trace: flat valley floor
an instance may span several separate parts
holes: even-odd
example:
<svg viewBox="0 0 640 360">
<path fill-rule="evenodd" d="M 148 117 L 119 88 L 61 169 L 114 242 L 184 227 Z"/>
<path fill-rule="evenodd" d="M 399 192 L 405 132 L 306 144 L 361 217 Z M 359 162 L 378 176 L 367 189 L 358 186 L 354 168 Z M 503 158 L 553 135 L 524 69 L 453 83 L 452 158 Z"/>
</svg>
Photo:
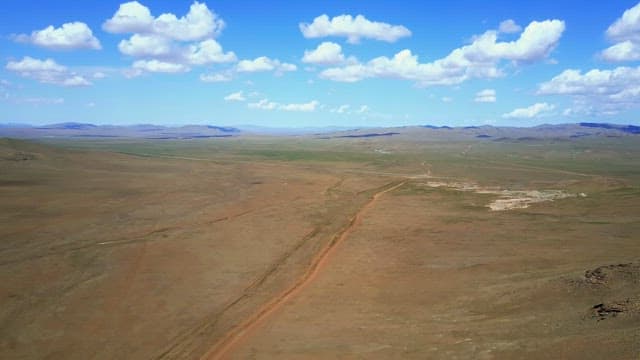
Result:
<svg viewBox="0 0 640 360">
<path fill-rule="evenodd" d="M 403 136 L 377 139 L 328 139 L 260 137 L 184 141 L 80 140 L 33 142 L 0 138 L 0 358 L 15 359 L 387 359 L 391 358 L 440 359 L 637 359 L 640 355 L 640 144 L 635 137 L 564 140 L 488 141 L 429 141 Z"/>
</svg>

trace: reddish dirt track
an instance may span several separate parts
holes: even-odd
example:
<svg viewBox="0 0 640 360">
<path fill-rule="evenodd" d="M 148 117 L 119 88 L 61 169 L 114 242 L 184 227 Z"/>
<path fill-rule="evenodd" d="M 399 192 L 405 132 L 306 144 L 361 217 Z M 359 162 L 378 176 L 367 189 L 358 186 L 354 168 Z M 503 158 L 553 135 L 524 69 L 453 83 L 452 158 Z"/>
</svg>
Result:
<svg viewBox="0 0 640 360">
<path fill-rule="evenodd" d="M 331 256 L 335 251 L 339 244 L 343 242 L 357 225 L 360 223 L 365 212 L 374 205 L 377 199 L 384 194 L 394 190 L 404 185 L 404 181 L 400 183 L 375 193 L 372 197 L 355 215 L 350 221 L 348 226 L 340 232 L 334 236 L 334 238 L 324 249 L 315 256 L 306 272 L 290 287 L 263 306 L 253 315 L 228 333 L 208 352 L 201 359 L 215 360 L 228 358 L 236 346 L 246 339 L 268 318 L 284 305 L 288 301 L 294 297 L 316 278 L 318 274 L 327 264 Z"/>
</svg>

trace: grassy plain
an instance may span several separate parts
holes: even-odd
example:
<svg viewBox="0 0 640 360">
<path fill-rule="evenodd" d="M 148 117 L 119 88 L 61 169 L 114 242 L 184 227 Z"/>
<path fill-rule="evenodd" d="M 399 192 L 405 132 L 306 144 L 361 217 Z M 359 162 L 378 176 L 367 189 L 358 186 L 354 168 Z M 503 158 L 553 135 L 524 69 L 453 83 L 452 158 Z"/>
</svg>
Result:
<svg viewBox="0 0 640 360">
<path fill-rule="evenodd" d="M 51 140 L 36 142 L 0 139 L 0 352 L 6 358 L 112 359 L 117 358 L 385 358 L 500 359 L 509 358 L 628 359 L 640 356 L 640 142 L 637 137 L 485 141 L 430 141 L 405 135 L 363 139 L 315 139 L 308 137 L 248 137 L 186 141 L 104 140 Z M 501 191 L 562 190 L 568 197 L 511 210 L 493 212 L 487 207 Z M 473 185 L 475 190 L 460 191 L 460 184 Z M 451 185 L 433 188 L 432 181 Z"/>
</svg>

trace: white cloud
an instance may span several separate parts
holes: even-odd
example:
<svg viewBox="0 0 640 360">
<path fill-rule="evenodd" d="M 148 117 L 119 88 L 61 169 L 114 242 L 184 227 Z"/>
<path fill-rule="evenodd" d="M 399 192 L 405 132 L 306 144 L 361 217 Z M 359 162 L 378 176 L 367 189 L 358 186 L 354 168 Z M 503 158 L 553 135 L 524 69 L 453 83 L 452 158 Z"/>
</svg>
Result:
<svg viewBox="0 0 640 360">
<path fill-rule="evenodd" d="M 602 57 L 606 60 L 614 62 L 629 61 L 633 61 L 640 60 L 640 43 L 635 43 L 628 40 L 623 42 L 616 44 L 606 49 L 602 53 Z"/>
<path fill-rule="evenodd" d="M 394 42 L 403 37 L 411 36 L 411 32 L 406 27 L 399 25 L 392 25 L 380 22 L 373 22 L 367 19 L 362 15 L 357 15 L 355 18 L 350 15 L 339 15 L 331 19 L 325 14 L 315 18 L 311 24 L 304 23 L 300 23 L 299 27 L 302 33 L 305 38 L 316 38 L 332 36 L 345 37 L 349 43 L 358 43 L 362 38 L 366 38 L 390 42 Z"/>
<path fill-rule="evenodd" d="M 631 61 L 635 61 L 640 60 L 640 2 L 635 6 L 626 10 L 620 18 L 619 18 L 607 29 L 606 34 L 609 39 L 616 43 L 603 51 L 601 55 L 605 60 L 614 62 Z"/>
<path fill-rule="evenodd" d="M 281 74 L 285 72 L 293 72 L 297 70 L 297 66 L 293 64 L 287 63 L 282 63 L 277 67 L 276 72 L 276 74 Z"/>
<path fill-rule="evenodd" d="M 509 42 L 497 42 L 497 34 L 491 31 L 486 33 L 477 39 L 470 45 L 459 50 L 470 60 L 487 58 L 492 59 L 503 59 L 521 62 L 530 62 L 542 59 L 548 56 L 552 50 L 556 47 L 565 28 L 564 22 L 560 20 L 546 20 L 541 22 L 535 21 L 531 22 L 523 31 L 518 40 Z"/>
<path fill-rule="evenodd" d="M 26 74 L 31 73 L 43 72 L 43 71 L 59 73 L 64 72 L 68 69 L 66 67 L 58 64 L 52 59 L 41 60 L 32 58 L 27 56 L 23 58 L 23 60 L 18 62 L 14 61 L 9 62 L 6 67 L 7 69 L 12 71 Z"/>
<path fill-rule="evenodd" d="M 135 70 L 140 70 L 146 72 L 173 73 L 188 72 L 190 68 L 182 64 L 166 62 L 161 61 L 153 59 L 154 60 L 141 60 L 135 61 L 132 67 Z"/>
<path fill-rule="evenodd" d="M 224 100 L 227 101 L 237 101 L 242 102 L 246 100 L 246 99 L 244 96 L 242 91 L 238 91 L 230 94 L 224 97 Z"/>
<path fill-rule="evenodd" d="M 51 25 L 41 30 L 34 31 L 29 35 L 23 34 L 15 36 L 15 39 L 20 42 L 27 42 L 42 47 L 55 50 L 90 49 L 101 50 L 101 45 L 99 41 L 93 34 L 91 29 L 84 22 L 71 22 L 63 24 L 60 28 L 55 28 Z"/>
<path fill-rule="evenodd" d="M 96 103 L 94 102 L 89 102 L 84 105 L 87 107 L 92 108 L 96 106 Z"/>
<path fill-rule="evenodd" d="M 71 76 L 64 79 L 62 81 L 59 85 L 61 85 L 67 87 L 77 87 L 90 86 L 92 83 L 82 76 L 78 75 L 71 75 Z"/>
<path fill-rule="evenodd" d="M 120 41 L 118 48 L 120 52 L 126 55 L 137 57 L 165 56 L 171 54 L 174 50 L 171 40 L 160 36 L 152 35 L 133 34 L 130 39 Z"/>
<path fill-rule="evenodd" d="M 529 24 L 517 40 L 509 42 L 497 42 L 498 31 L 488 31 L 474 39 L 473 43 L 454 50 L 447 56 L 429 63 L 420 63 L 417 56 L 407 49 L 400 51 L 391 58 L 383 56 L 371 60 L 366 63 L 359 63 L 326 69 L 320 73 L 320 77 L 336 81 L 347 82 L 354 82 L 369 78 L 394 78 L 415 81 L 420 86 L 443 85 L 459 84 L 471 78 L 494 78 L 503 75 L 501 70 L 497 67 L 500 61 L 505 60 L 525 63 L 537 61 L 546 58 L 557 45 L 565 27 L 564 22 L 559 20 L 547 20 L 540 22 L 534 21 Z"/>
<path fill-rule="evenodd" d="M 282 104 L 275 102 L 270 101 L 266 98 L 254 103 L 247 103 L 248 108 L 256 109 L 269 110 L 293 111 L 304 112 L 313 112 L 318 108 L 319 104 L 318 100 L 313 100 L 309 102 L 305 103 L 298 103 Z"/>
<path fill-rule="evenodd" d="M 166 13 L 159 16 L 155 19 L 153 26 L 154 32 L 167 36 L 180 41 L 188 41 L 199 40 L 208 37 L 217 35 L 221 32 L 225 25 L 224 21 L 208 9 L 206 4 L 195 1 L 190 7 L 190 9 L 186 16 L 179 18 L 170 13 Z"/>
<path fill-rule="evenodd" d="M 346 114 L 359 116 L 363 118 L 377 119 L 390 120 L 394 119 L 395 116 L 391 114 L 378 112 L 374 111 L 367 105 L 361 105 L 357 107 L 354 107 L 352 111 L 345 111 L 344 113 Z M 336 109 L 332 109 L 332 112 L 337 112 Z M 403 117 L 408 118 L 407 113 Z"/>
<path fill-rule="evenodd" d="M 134 1 L 122 4 L 113 16 L 103 24 L 103 30 L 115 33 L 134 33 L 130 38 L 120 41 L 118 48 L 123 54 L 142 59 L 134 62 L 134 68 L 125 72 L 125 76 L 134 77 L 146 72 L 171 72 L 176 73 L 189 71 L 191 66 L 199 66 L 217 63 L 227 63 L 237 61 L 236 55 L 232 52 L 224 52 L 221 45 L 212 38 L 219 34 L 225 26 L 224 21 L 209 9 L 206 4 L 195 1 L 185 16 L 179 18 L 171 13 L 162 14 L 157 17 L 153 16 L 147 7 Z"/>
<path fill-rule="evenodd" d="M 607 29 L 606 34 L 609 38 L 615 41 L 622 41 L 629 40 L 638 42 L 640 39 L 640 2 L 633 7 L 624 12 L 621 18 L 619 18 Z"/>
<path fill-rule="evenodd" d="M 365 105 L 362 105 L 355 108 L 348 104 L 344 104 L 340 106 L 335 108 L 330 109 L 329 111 L 333 113 L 344 114 L 361 114 L 370 113 L 371 110 L 369 106 Z M 376 113 L 372 115 L 383 115 L 385 114 L 381 114 Z"/>
<path fill-rule="evenodd" d="M 486 103 L 491 102 L 491 103 L 496 102 L 496 91 L 493 89 L 485 89 L 476 93 L 474 100 L 476 102 L 482 102 Z"/>
<path fill-rule="evenodd" d="M 104 72 L 98 71 L 94 73 L 93 72 L 92 77 L 95 79 L 102 79 L 107 77 L 107 76 Z"/>
<path fill-rule="evenodd" d="M 40 60 L 26 56 L 20 61 L 9 61 L 5 68 L 8 70 L 19 74 L 20 76 L 33 79 L 42 83 L 51 84 L 68 87 L 73 87 L 88 86 L 92 84 L 84 77 L 68 70 L 65 66 L 58 64 L 52 59 Z"/>
<path fill-rule="evenodd" d="M 522 27 L 515 22 L 514 20 L 510 19 L 503 21 L 499 24 L 499 32 L 504 33 L 517 33 L 521 31 Z"/>
<path fill-rule="evenodd" d="M 285 111 L 294 111 L 307 112 L 311 112 L 315 111 L 319 104 L 320 103 L 316 100 L 312 100 L 312 101 L 305 103 L 299 103 L 283 104 L 278 107 L 278 109 Z"/>
<path fill-rule="evenodd" d="M 250 103 L 246 106 L 253 109 L 272 110 L 276 109 L 278 107 L 278 103 L 272 102 L 267 99 L 262 99 L 257 102 L 253 103 Z"/>
<path fill-rule="evenodd" d="M 180 47 L 170 40 L 161 36 L 153 35 L 146 35 L 134 34 L 130 39 L 121 41 L 118 46 L 120 51 L 124 54 L 135 57 L 150 58 L 158 60 L 177 63 L 181 63 L 187 65 L 203 65 L 215 63 L 224 63 L 236 61 L 236 55 L 232 52 L 224 53 L 222 48 L 218 42 L 213 39 L 206 40 L 192 44 L 187 47 Z"/>
<path fill-rule="evenodd" d="M 640 66 L 636 67 L 619 67 L 609 70 L 593 69 L 584 73 L 578 70 L 570 69 L 564 71 L 547 82 L 540 84 L 537 94 L 542 95 L 561 95 L 570 96 L 574 102 L 573 113 L 580 113 L 594 115 L 600 114 L 611 115 L 626 109 L 636 108 L 640 107 Z"/>
<path fill-rule="evenodd" d="M 104 22 L 102 26 L 105 31 L 113 33 L 135 33 L 137 32 L 150 33 L 152 29 L 154 20 L 149 9 L 145 6 L 136 1 L 121 4 L 112 18 Z"/>
<path fill-rule="evenodd" d="M 198 65 L 202 65 L 216 63 L 224 63 L 233 62 L 237 60 L 235 53 L 231 52 L 224 53 L 219 43 L 212 39 L 207 39 L 195 45 L 190 45 L 187 59 L 190 64 Z"/>
<path fill-rule="evenodd" d="M 454 100 L 450 97 L 444 96 L 446 97 L 442 97 L 441 100 L 442 102 L 449 103 L 453 101 Z"/>
<path fill-rule="evenodd" d="M 503 118 L 512 119 L 528 119 L 537 117 L 548 114 L 548 112 L 552 111 L 556 107 L 554 105 L 546 103 L 537 103 L 528 107 L 524 108 L 518 108 L 508 113 L 502 115 Z"/>
<path fill-rule="evenodd" d="M 541 84 L 539 87 L 538 94 L 546 95 L 551 94 L 576 95 L 589 95 L 593 94 L 606 95 L 616 95 L 629 89 L 629 87 L 635 85 L 640 86 L 640 67 L 618 67 L 611 70 L 605 70 L 593 69 L 583 74 L 581 71 L 572 69 L 566 70 L 549 81 Z"/>
<path fill-rule="evenodd" d="M 224 21 L 215 14 L 209 10 L 206 4 L 195 1 L 190 7 L 189 11 L 185 16 L 178 18 L 176 15 L 169 13 L 162 14 L 156 18 L 152 16 L 150 10 L 145 6 L 136 1 L 121 4 L 119 8 L 110 20 L 104 21 L 103 28 L 106 32 L 117 33 L 134 33 L 159 35 L 171 39 L 179 41 L 193 41 L 200 40 L 217 35 L 221 32 L 225 25 Z"/>
<path fill-rule="evenodd" d="M 255 72 L 274 71 L 278 74 L 291 71 L 295 71 L 298 69 L 295 65 L 287 63 L 282 63 L 276 59 L 271 59 L 265 56 L 261 56 L 253 60 L 240 60 L 236 66 L 236 72 Z"/>
<path fill-rule="evenodd" d="M 236 68 L 238 72 L 252 72 L 269 71 L 274 70 L 278 63 L 264 56 L 257 58 L 253 60 L 242 60 L 238 63 Z"/>
<path fill-rule="evenodd" d="M 232 80 L 233 78 L 231 74 L 227 72 L 222 73 L 202 74 L 199 77 L 201 81 L 206 82 L 214 83 L 217 82 L 228 82 Z"/>
<path fill-rule="evenodd" d="M 315 49 L 311 51 L 305 51 L 304 56 L 302 59 L 303 62 L 308 63 L 324 65 L 336 65 L 344 62 L 345 58 L 342 53 L 342 49 L 340 45 L 332 42 L 323 42 Z"/>
</svg>

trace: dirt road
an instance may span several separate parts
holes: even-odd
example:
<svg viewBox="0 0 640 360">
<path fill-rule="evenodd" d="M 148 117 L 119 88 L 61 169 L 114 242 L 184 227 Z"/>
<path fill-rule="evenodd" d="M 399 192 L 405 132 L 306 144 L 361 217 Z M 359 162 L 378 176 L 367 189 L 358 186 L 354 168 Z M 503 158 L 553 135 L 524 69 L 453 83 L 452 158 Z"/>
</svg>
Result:
<svg viewBox="0 0 640 360">
<path fill-rule="evenodd" d="M 259 309 L 256 313 L 228 333 L 207 353 L 201 358 L 211 360 L 227 358 L 236 346 L 251 335 L 253 331 L 261 325 L 267 318 L 278 310 L 288 301 L 295 296 L 314 280 L 319 272 L 325 267 L 332 254 L 338 245 L 344 241 L 356 226 L 360 223 L 365 212 L 374 205 L 379 197 L 402 186 L 406 182 L 402 182 L 390 187 L 389 187 L 374 194 L 368 202 L 358 211 L 343 230 L 336 234 L 330 243 L 312 259 L 310 266 L 304 274 L 289 288 Z"/>
</svg>

